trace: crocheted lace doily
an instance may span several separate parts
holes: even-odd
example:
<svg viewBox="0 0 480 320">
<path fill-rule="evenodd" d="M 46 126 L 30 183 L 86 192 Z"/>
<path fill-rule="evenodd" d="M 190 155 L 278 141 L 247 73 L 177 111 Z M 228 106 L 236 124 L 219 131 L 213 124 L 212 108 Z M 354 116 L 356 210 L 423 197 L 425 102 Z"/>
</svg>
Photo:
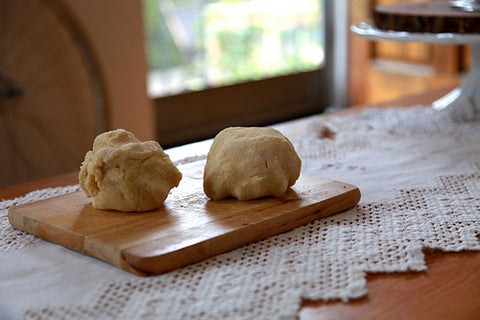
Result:
<svg viewBox="0 0 480 320">
<path fill-rule="evenodd" d="M 80 319 L 90 318 L 119 319 L 295 319 L 302 299 L 319 300 L 341 299 L 345 301 L 367 295 L 366 272 L 397 272 L 426 270 L 423 249 L 435 249 L 445 251 L 480 250 L 480 119 L 474 112 L 445 110 L 440 112 L 420 106 L 415 108 L 393 109 L 370 109 L 359 114 L 330 117 L 315 116 L 307 119 L 304 131 L 290 137 L 303 161 L 303 174 L 344 181 L 358 186 L 362 192 L 362 199 L 358 206 L 345 212 L 310 223 L 306 225 L 169 273 L 149 278 L 136 277 L 95 259 L 71 251 L 15 230 L 7 222 L 7 211 L 10 206 L 77 190 L 78 186 L 40 190 L 17 199 L 0 202 L 0 249 L 1 265 L 0 305 L 10 306 L 14 313 L 25 319 L 57 318 Z M 201 179 L 205 155 L 176 162 L 182 172 L 189 171 L 188 179 Z"/>
</svg>

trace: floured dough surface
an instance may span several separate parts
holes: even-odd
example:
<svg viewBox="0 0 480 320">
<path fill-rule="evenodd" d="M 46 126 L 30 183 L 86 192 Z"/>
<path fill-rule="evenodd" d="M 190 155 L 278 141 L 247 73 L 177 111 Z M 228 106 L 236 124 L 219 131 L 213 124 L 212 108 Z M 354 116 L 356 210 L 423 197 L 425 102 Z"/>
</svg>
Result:
<svg viewBox="0 0 480 320">
<path fill-rule="evenodd" d="M 79 184 L 86 195 L 92 198 L 92 206 L 98 209 L 106 209 L 130 212 L 138 212 L 151 210 L 160 207 L 167 197 L 170 190 L 178 185 L 182 176 L 170 159 L 157 142 L 153 141 L 141 142 L 132 133 L 122 129 L 101 133 L 94 141 L 92 150 L 87 152 L 79 174 Z"/>
<path fill-rule="evenodd" d="M 297 154 L 291 142 L 277 130 L 271 128 L 249 127 L 234 127 L 225 129 L 217 134 L 209 151 L 204 171 L 204 192 L 211 200 L 219 200 L 229 197 L 233 197 L 239 200 L 249 200 L 267 196 L 281 197 L 285 194 L 288 188 L 294 184 L 300 175 L 301 165 L 301 160 Z"/>
</svg>

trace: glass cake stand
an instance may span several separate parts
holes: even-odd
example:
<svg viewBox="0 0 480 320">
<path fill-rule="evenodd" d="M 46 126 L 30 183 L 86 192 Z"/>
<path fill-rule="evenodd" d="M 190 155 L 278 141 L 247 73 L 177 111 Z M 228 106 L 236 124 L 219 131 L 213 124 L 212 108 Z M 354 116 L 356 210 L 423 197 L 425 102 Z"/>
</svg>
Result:
<svg viewBox="0 0 480 320">
<path fill-rule="evenodd" d="M 480 111 L 480 34 L 437 33 L 418 33 L 399 31 L 382 30 L 375 27 L 368 22 L 360 22 L 359 24 L 351 26 L 351 31 L 354 33 L 370 40 L 384 40 L 400 42 L 419 42 L 435 44 L 466 45 L 470 45 L 472 53 L 472 66 L 467 76 L 462 85 L 441 98 L 432 103 L 433 108 L 439 110 L 458 104 L 460 101 L 469 103 L 478 115 Z"/>
</svg>

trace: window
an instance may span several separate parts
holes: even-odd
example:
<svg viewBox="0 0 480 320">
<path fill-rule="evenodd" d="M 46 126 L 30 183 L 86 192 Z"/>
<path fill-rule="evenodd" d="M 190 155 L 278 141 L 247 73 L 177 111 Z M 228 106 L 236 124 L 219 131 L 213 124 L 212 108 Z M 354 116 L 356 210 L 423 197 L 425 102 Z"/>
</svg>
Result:
<svg viewBox="0 0 480 320">
<path fill-rule="evenodd" d="M 314 0 L 144 0 L 144 13 L 146 28 L 146 47 L 149 70 L 148 82 L 150 95 L 154 98 L 158 139 L 163 146 L 170 146 L 211 137 L 224 127 L 236 125 L 264 125 L 321 111 L 329 104 L 327 78 L 330 72 L 328 62 L 326 13 L 329 9 L 326 1 Z"/>
</svg>

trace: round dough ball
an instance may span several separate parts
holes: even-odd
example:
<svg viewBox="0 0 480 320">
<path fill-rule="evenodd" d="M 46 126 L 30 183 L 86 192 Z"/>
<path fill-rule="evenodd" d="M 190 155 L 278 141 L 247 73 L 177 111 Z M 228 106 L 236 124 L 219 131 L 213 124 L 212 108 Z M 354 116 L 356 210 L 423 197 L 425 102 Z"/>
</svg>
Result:
<svg viewBox="0 0 480 320">
<path fill-rule="evenodd" d="M 140 142 L 132 133 L 122 129 L 102 133 L 95 138 L 92 151 L 88 151 L 82 164 L 79 176 L 79 184 L 87 197 L 92 197 L 92 204 L 94 208 L 101 209 L 116 210 L 128 212 L 138 212 L 151 210 L 160 207 L 167 197 L 170 190 L 178 185 L 183 176 L 157 142 L 153 141 Z"/>
<path fill-rule="evenodd" d="M 215 138 L 208 154 L 204 172 L 204 192 L 211 200 L 219 200 L 231 196 L 239 200 L 249 200 L 267 196 L 281 197 L 285 194 L 288 188 L 294 184 L 300 175 L 301 165 L 301 160 L 297 154 L 291 142 L 277 130 L 270 128 L 248 127 L 233 127 L 222 130 Z"/>
</svg>

